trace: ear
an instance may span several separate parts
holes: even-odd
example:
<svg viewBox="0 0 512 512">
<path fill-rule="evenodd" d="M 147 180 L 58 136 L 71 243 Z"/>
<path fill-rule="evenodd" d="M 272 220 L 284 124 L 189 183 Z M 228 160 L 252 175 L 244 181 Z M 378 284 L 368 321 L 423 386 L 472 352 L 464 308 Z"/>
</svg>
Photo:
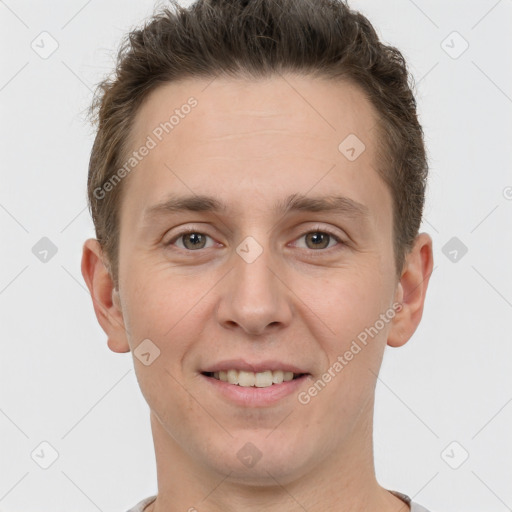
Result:
<svg viewBox="0 0 512 512">
<path fill-rule="evenodd" d="M 387 342 L 388 346 L 397 347 L 404 345 L 412 336 L 420 322 L 422 316 L 428 283 L 433 269 L 433 262 L 432 239 L 427 233 L 421 233 L 416 237 L 415 242 L 405 261 L 401 277 L 397 285 L 395 296 L 395 301 L 403 305 L 393 319 Z"/>
<path fill-rule="evenodd" d="M 81 267 L 82 274 L 85 281 L 90 292 L 93 303 L 94 310 L 99 323 L 104 331 L 107 335 L 109 348 L 114 352 L 122 353 L 130 351 L 126 333 L 119 295 L 119 291 L 114 288 L 114 283 L 110 274 L 104 263 L 103 254 L 98 240 L 94 239 L 88 239 L 84 244 L 83 249 Z"/>
</svg>

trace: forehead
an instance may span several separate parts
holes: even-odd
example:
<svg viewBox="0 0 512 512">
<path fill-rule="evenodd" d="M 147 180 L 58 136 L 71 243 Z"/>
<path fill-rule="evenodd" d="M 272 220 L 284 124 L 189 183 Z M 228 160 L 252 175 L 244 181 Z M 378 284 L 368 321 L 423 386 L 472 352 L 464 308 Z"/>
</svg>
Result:
<svg viewBox="0 0 512 512">
<path fill-rule="evenodd" d="M 181 152 L 186 151 L 190 145 L 230 139 L 240 141 L 250 132 L 256 136 L 259 130 L 266 130 L 265 135 L 271 137 L 269 130 L 288 131 L 298 136 L 304 135 L 311 139 L 340 142 L 352 132 L 365 141 L 366 147 L 371 146 L 377 115 L 375 110 L 359 87 L 347 80 L 336 81 L 296 75 L 284 75 L 254 80 L 226 77 L 218 77 L 214 79 L 185 79 L 159 86 L 147 96 L 137 112 L 130 136 L 131 147 L 151 133 L 156 138 L 165 138 L 167 142 L 180 147 Z M 185 137 L 187 146 L 179 146 Z M 193 102 L 195 107 L 188 106 Z"/>
<path fill-rule="evenodd" d="M 354 201 L 364 204 L 376 186 L 383 186 L 374 168 L 377 159 L 376 134 L 376 112 L 360 88 L 347 81 L 329 81 L 310 77 L 287 75 L 253 81 L 226 77 L 205 80 L 189 79 L 162 85 L 149 94 L 138 110 L 128 145 L 133 151 L 151 141 L 151 148 L 124 183 L 131 211 L 141 215 L 153 205 L 160 202 L 169 194 L 217 196 L 238 215 L 246 215 L 249 208 L 248 198 L 258 199 L 262 209 L 294 194 L 330 195 L 341 191 Z M 262 201 L 264 195 L 269 201 Z"/>
</svg>

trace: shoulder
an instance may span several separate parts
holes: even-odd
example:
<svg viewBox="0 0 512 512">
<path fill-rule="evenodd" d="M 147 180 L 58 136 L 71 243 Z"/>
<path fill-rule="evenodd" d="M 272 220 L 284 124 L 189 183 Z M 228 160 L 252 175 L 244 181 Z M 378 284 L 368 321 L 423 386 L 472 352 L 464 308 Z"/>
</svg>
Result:
<svg viewBox="0 0 512 512">
<path fill-rule="evenodd" d="M 155 495 L 144 499 L 138 503 L 132 508 L 127 511 L 128 512 L 143 512 L 146 507 L 156 499 L 156 495 Z"/>
<path fill-rule="evenodd" d="M 412 501 L 410 503 L 411 512 L 432 512 L 425 508 L 421 505 Z"/>
<path fill-rule="evenodd" d="M 398 491 L 388 489 L 388 491 L 409 505 L 410 509 L 410 512 L 432 512 L 427 509 L 421 505 L 411 500 L 411 499 L 408 495 Z"/>
</svg>

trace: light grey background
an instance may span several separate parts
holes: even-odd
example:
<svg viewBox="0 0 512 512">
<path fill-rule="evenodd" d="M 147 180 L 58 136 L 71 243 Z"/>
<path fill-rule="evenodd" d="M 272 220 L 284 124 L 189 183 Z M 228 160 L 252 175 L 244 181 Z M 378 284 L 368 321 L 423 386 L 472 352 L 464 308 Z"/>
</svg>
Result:
<svg viewBox="0 0 512 512">
<path fill-rule="evenodd" d="M 85 0 L 43 2 L 0 0 L 0 156 L 1 179 L 0 194 L 0 320 L 1 324 L 0 387 L 0 511 L 123 511 L 156 491 L 156 475 L 148 409 L 136 383 L 131 354 L 112 354 L 94 316 L 92 304 L 79 270 L 82 242 L 95 234 L 86 207 L 86 177 L 93 130 L 83 119 L 95 84 L 111 69 L 121 35 L 152 12 L 153 1 Z M 423 230 L 433 235 L 435 262 L 422 323 L 413 338 L 402 349 L 387 348 L 377 387 L 375 429 L 376 473 L 382 485 L 406 493 L 434 512 L 512 511 L 512 384 L 511 379 L 512 257 L 512 79 L 512 0 L 453 1 L 397 0 L 351 0 L 350 5 L 367 15 L 384 41 L 401 49 L 417 82 L 417 98 L 430 158 L 430 184 Z M 37 243 L 45 236 L 58 248 L 55 255 L 43 253 Z M 59 456 L 47 470 L 39 466 L 51 461 L 52 448 L 39 443 L 48 442 Z M 50 49 L 54 38 L 59 48 L 46 59 L 39 56 Z M 469 249 L 463 256 L 461 242 Z"/>
</svg>

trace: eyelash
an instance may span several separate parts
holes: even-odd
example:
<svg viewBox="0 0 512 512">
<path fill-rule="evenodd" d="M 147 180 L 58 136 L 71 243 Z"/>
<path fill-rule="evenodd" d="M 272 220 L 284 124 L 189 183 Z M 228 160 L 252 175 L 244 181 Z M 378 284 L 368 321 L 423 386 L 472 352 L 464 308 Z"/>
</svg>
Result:
<svg viewBox="0 0 512 512">
<path fill-rule="evenodd" d="M 345 246 L 346 244 L 340 237 L 333 232 L 328 229 L 318 227 L 316 228 L 305 232 L 298 237 L 299 239 L 309 234 L 315 233 L 326 234 L 335 240 L 339 244 L 337 245 Z M 164 244 L 167 247 L 171 247 L 176 241 L 185 236 L 191 234 L 200 234 L 212 238 L 208 234 L 204 233 L 197 229 L 189 228 L 177 234 L 168 242 Z M 336 250 L 335 246 L 322 249 L 311 249 L 305 248 L 305 250 L 313 252 L 326 252 L 333 249 Z M 187 253 L 199 252 L 208 248 L 193 250 L 177 247 L 180 251 L 189 252 Z M 342 247 L 337 248 L 341 249 Z"/>
</svg>

